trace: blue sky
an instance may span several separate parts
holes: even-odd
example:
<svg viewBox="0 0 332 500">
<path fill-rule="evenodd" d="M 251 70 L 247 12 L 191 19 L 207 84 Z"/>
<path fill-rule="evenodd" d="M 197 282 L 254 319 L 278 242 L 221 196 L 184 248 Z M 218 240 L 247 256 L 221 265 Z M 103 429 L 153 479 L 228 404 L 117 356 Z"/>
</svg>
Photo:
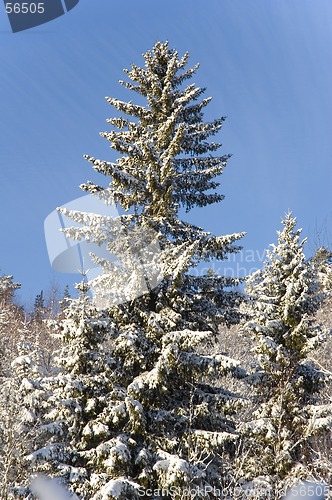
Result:
<svg viewBox="0 0 332 500">
<path fill-rule="evenodd" d="M 79 184 L 95 177 L 89 164 L 82 156 L 88 154 L 109 160 L 117 158 L 98 132 L 107 130 L 106 119 L 112 116 L 112 109 L 104 100 L 105 95 L 129 100 L 136 98 L 118 84 L 123 68 L 142 63 L 141 55 L 158 40 L 166 40 L 182 54 L 189 50 L 191 64 L 200 63 L 200 68 L 194 80 L 197 85 L 206 87 L 213 99 L 206 111 L 206 119 L 227 115 L 220 137 L 224 152 L 233 155 L 222 177 L 220 190 L 226 199 L 216 206 L 192 211 L 187 218 L 217 234 L 248 231 L 243 241 L 244 250 L 238 266 L 251 270 L 251 255 L 258 256 L 276 237 L 275 232 L 285 211 L 291 209 L 314 247 L 317 227 L 328 233 L 332 223 L 331 189 L 332 185 L 332 4 L 330 0 L 210 0 L 204 3 L 198 0 L 157 2 L 149 0 L 120 2 L 108 0 L 80 0 L 79 4 L 67 14 L 43 26 L 15 34 L 11 32 L 4 8 L 0 5 L 0 59 L 1 63 L 0 92 L 0 228 L 1 232 L 0 269 L 22 283 L 21 300 L 29 304 L 42 288 L 46 291 L 52 281 L 62 285 L 74 282 L 77 277 L 52 272 L 45 245 L 43 223 L 46 216 L 55 208 L 80 196 Z"/>
</svg>

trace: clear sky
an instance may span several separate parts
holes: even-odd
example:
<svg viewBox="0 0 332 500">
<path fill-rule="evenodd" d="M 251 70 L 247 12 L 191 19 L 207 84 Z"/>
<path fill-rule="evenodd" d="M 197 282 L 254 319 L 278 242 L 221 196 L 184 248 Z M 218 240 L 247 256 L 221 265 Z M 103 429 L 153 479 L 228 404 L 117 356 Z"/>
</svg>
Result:
<svg viewBox="0 0 332 500">
<path fill-rule="evenodd" d="M 316 227 L 329 231 L 332 223 L 331 188 L 332 184 L 332 0 L 272 0 L 142 1 L 81 0 L 73 10 L 52 22 L 30 30 L 12 34 L 4 7 L 0 4 L 0 187 L 0 229 L 1 233 L 0 268 L 2 273 L 11 274 L 22 284 L 21 299 L 29 303 L 41 289 L 47 290 L 52 280 L 62 285 L 76 281 L 77 276 L 52 273 L 45 244 L 43 224 L 45 217 L 57 207 L 82 195 L 78 184 L 97 177 L 82 156 L 87 154 L 108 160 L 117 158 L 99 132 L 107 130 L 106 120 L 114 112 L 103 97 L 112 96 L 127 100 L 136 98 L 117 83 L 123 76 L 122 69 L 133 63 L 142 64 L 142 54 L 158 40 L 166 40 L 182 54 L 189 50 L 191 64 L 201 63 L 194 81 L 197 85 L 206 87 L 213 100 L 206 110 L 206 119 L 227 115 L 227 119 L 220 135 L 224 153 L 233 154 L 221 181 L 220 191 L 226 199 L 216 206 L 192 211 L 187 218 L 217 234 L 248 231 L 243 241 L 244 252 L 237 266 L 251 270 L 251 254 L 259 255 L 276 237 L 275 232 L 285 211 L 291 209 L 314 247 Z"/>
</svg>

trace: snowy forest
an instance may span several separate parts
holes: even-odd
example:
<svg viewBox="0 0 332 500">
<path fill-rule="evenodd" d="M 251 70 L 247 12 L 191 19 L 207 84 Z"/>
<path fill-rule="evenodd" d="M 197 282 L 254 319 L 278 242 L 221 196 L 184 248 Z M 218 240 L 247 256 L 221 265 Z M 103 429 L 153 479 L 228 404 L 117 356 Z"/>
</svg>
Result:
<svg viewBox="0 0 332 500">
<path fill-rule="evenodd" d="M 219 134 L 225 118 L 204 121 L 205 106 L 212 106 L 206 90 L 192 83 L 199 66 L 189 66 L 189 53 L 182 56 L 166 42 L 158 42 L 144 54 L 142 68 L 133 64 L 120 82 L 128 91 L 128 102 L 107 98 L 115 116 L 107 120 L 110 130 L 101 134 L 118 156 L 115 162 L 84 156 L 101 178 L 99 185 L 90 180 L 80 186 L 83 191 L 119 208 L 118 217 L 60 209 L 74 224 L 62 230 L 67 238 L 106 247 L 111 258 L 90 255 L 104 272 L 89 280 L 83 271 L 74 296 L 66 290 L 48 302 L 40 292 L 31 312 L 19 305 L 14 294 L 20 287 L 14 276 L 0 275 L 0 499 L 152 500 L 261 499 L 280 499 L 301 480 L 318 483 L 328 499 L 332 475 L 331 427 L 332 419 L 331 355 L 332 351 L 332 247 L 317 245 L 311 258 L 306 256 L 306 240 L 287 206 L 261 269 L 244 278 L 216 274 L 212 264 L 240 252 L 245 232 L 217 235 L 180 219 L 179 211 L 221 203 L 224 197 L 217 189 L 230 154 L 220 154 Z M 137 259 L 128 259 L 119 232 L 130 236 L 132 245 L 137 246 Z M 142 235 L 149 254 L 142 267 L 140 251 Z M 59 493 L 41 494 L 38 488 L 52 488 Z M 113 254 L 122 255 L 122 262 L 111 260 Z M 127 300 L 116 300 L 121 292 Z"/>
</svg>

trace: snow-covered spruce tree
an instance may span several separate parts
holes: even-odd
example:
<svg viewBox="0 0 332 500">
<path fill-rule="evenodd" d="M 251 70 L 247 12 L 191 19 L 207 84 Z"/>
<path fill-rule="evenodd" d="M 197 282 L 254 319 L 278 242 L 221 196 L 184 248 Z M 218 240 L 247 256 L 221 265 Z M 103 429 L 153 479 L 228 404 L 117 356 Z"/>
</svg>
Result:
<svg viewBox="0 0 332 500">
<path fill-rule="evenodd" d="M 108 434 L 108 428 L 105 422 L 104 412 L 108 405 L 111 382 L 110 376 L 112 361 L 103 344 L 106 333 L 111 328 L 110 321 L 92 305 L 87 292 L 87 285 L 82 282 L 78 287 L 80 294 L 77 299 L 68 299 L 62 320 L 53 322 L 54 334 L 61 342 L 61 347 L 56 358 L 58 372 L 43 380 L 43 386 L 48 393 L 46 414 L 41 428 L 45 434 L 45 445 L 28 456 L 31 472 L 43 472 L 50 476 L 59 478 L 82 498 L 91 498 L 90 478 L 92 469 L 96 478 L 100 469 L 95 449 Z"/>
<path fill-rule="evenodd" d="M 219 380 L 224 373 L 232 371 L 238 374 L 237 362 L 224 355 L 211 356 L 200 354 L 196 347 L 214 337 L 220 325 L 238 322 L 240 294 L 233 289 L 240 280 L 208 273 L 200 276 L 189 272 L 202 261 L 223 260 L 230 253 L 236 253 L 241 248 L 233 244 L 245 234 L 215 236 L 199 227 L 179 219 L 179 209 L 205 206 L 223 200 L 223 195 L 213 192 L 218 187 L 217 176 L 222 173 L 229 156 L 213 156 L 221 144 L 207 140 L 220 131 L 224 118 L 203 122 L 203 111 L 211 98 L 200 98 L 205 91 L 194 84 L 184 85 L 195 73 L 198 66 L 186 69 L 188 54 L 180 58 L 177 51 L 169 48 L 168 43 L 157 42 L 152 50 L 144 54 L 145 68 L 134 65 L 125 72 L 130 81 L 119 82 L 132 92 L 138 94 L 145 105 L 108 98 L 108 102 L 117 110 L 117 117 L 107 120 L 115 130 L 101 134 L 121 156 L 113 163 L 85 156 L 95 170 L 110 178 L 107 188 L 89 181 L 82 189 L 104 200 L 106 204 L 118 204 L 126 213 L 114 218 L 79 212 L 61 211 L 83 226 L 64 230 L 68 237 L 107 245 L 109 252 L 127 265 L 124 238 L 117 238 L 119 231 L 130 235 L 131 247 L 141 247 L 140 235 L 160 247 L 162 254 L 144 266 L 144 279 L 148 278 L 154 265 L 162 277 L 157 286 L 148 286 L 145 294 L 138 294 L 142 274 L 132 262 L 130 269 L 113 262 L 94 257 L 95 261 L 104 267 L 104 273 L 90 284 L 105 293 L 108 315 L 115 324 L 110 336 L 109 349 L 115 363 L 110 378 L 113 387 L 110 393 L 109 414 L 103 421 L 107 428 L 103 442 L 95 448 L 91 464 L 98 462 L 98 471 L 90 465 L 90 494 L 94 498 L 138 498 L 144 496 L 144 489 L 176 488 L 172 498 L 183 498 L 183 487 L 221 486 L 223 479 L 223 453 L 235 438 L 234 427 L 230 419 L 232 395 L 217 384 L 209 385 L 209 375 Z M 131 299 L 126 301 L 117 300 L 119 289 Z M 124 290 L 123 272 L 130 290 Z M 205 498 L 214 498 L 210 492 Z"/>
<path fill-rule="evenodd" d="M 302 478 L 311 473 L 320 477 L 322 470 L 313 470 L 313 464 L 318 457 L 312 447 L 315 436 L 332 423 L 331 414 L 331 405 L 324 404 L 317 395 L 320 386 L 324 379 L 324 374 L 307 359 L 308 354 L 325 338 L 319 325 L 314 321 L 314 317 L 321 303 L 321 298 L 316 270 L 311 261 L 306 260 L 303 249 L 306 240 L 300 240 L 301 229 L 296 229 L 296 219 L 288 212 L 283 221 L 283 230 L 278 232 L 278 246 L 272 245 L 272 251 L 268 251 L 264 268 L 256 272 L 248 279 L 246 289 L 248 296 L 246 308 L 250 318 L 244 325 L 244 330 L 253 337 L 259 367 L 253 377 L 255 390 L 255 419 L 242 426 L 244 434 L 250 437 L 245 445 L 247 456 L 245 463 L 248 479 L 262 476 L 271 477 L 275 482 L 274 487 L 282 485 L 282 481 L 294 481 Z"/>
</svg>

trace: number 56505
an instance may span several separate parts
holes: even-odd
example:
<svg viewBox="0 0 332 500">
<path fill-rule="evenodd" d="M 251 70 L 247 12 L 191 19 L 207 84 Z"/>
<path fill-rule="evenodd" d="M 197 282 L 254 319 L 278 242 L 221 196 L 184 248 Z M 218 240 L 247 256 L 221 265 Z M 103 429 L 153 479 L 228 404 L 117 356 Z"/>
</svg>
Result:
<svg viewBox="0 0 332 500">
<path fill-rule="evenodd" d="M 8 2 L 10 3 L 6 3 L 6 12 L 9 14 L 13 14 L 11 13 L 17 14 L 21 13 L 24 14 L 29 13 L 33 14 L 38 13 L 42 14 L 45 10 L 44 3 L 29 3 L 25 2 L 21 3 L 16 3 Z"/>
</svg>

